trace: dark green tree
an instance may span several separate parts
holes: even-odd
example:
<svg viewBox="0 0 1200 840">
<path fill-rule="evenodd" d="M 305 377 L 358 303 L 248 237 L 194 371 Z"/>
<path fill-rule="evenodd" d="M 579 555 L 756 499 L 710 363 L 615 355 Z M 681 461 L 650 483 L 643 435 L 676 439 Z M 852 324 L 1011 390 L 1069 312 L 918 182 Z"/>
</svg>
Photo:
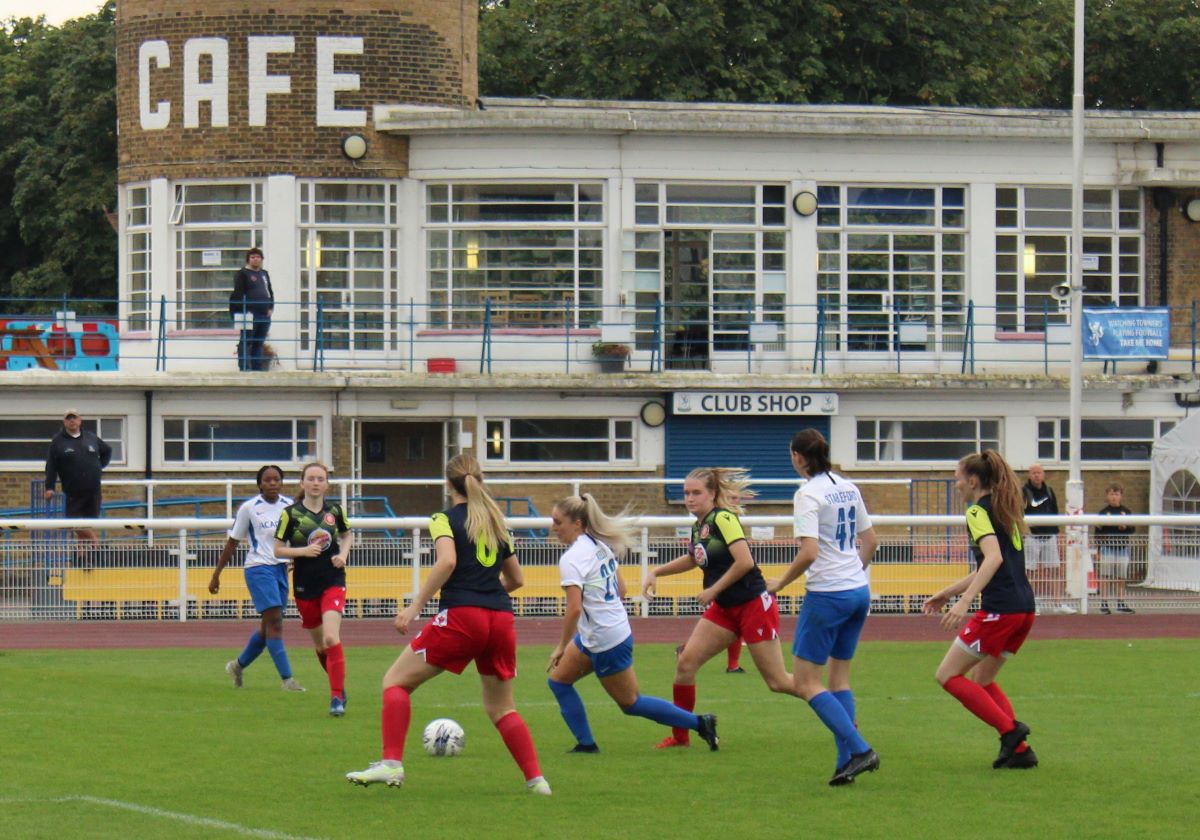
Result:
<svg viewBox="0 0 1200 840">
<path fill-rule="evenodd" d="M 0 243 L 0 297 L 27 299 L 25 303 L 5 302 L 4 310 L 47 310 L 47 306 L 28 299 L 62 297 L 116 298 L 117 238 L 105 214 L 116 205 L 116 138 L 114 2 L 110 0 L 97 13 L 54 27 L 28 18 L 6 22 L 0 42 Z"/>
</svg>

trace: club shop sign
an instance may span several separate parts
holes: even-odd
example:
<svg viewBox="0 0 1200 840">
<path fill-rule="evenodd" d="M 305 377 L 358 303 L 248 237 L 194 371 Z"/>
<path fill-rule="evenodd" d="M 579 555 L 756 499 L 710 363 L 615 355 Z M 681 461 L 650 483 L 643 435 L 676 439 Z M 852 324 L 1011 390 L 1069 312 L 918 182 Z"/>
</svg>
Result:
<svg viewBox="0 0 1200 840">
<path fill-rule="evenodd" d="M 209 102 L 210 114 L 207 127 L 225 128 L 230 126 L 230 44 L 225 37 L 199 37 L 185 40 L 181 51 L 164 40 L 149 40 L 141 43 L 138 50 L 138 93 L 140 126 L 145 131 L 163 130 L 181 119 L 184 128 L 200 128 L 201 103 Z M 367 125 L 367 112 L 361 109 L 337 109 L 335 99 L 338 92 L 360 90 L 360 79 L 357 73 L 335 72 L 336 57 L 363 55 L 363 37 L 317 36 L 315 40 L 315 88 L 314 117 L 317 127 L 359 127 Z M 291 75 L 267 73 L 270 55 L 289 54 L 296 52 L 296 38 L 290 35 L 261 35 L 246 38 L 247 84 L 247 125 L 267 126 L 270 98 L 292 95 Z M 151 80 L 155 74 L 171 67 L 174 61 L 182 61 L 182 89 L 178 91 L 180 99 L 151 101 Z"/>
<path fill-rule="evenodd" d="M 678 415 L 747 415 L 780 416 L 809 415 L 835 415 L 838 410 L 838 395 L 830 393 L 798 392 L 676 392 L 673 396 L 673 414 Z"/>
</svg>

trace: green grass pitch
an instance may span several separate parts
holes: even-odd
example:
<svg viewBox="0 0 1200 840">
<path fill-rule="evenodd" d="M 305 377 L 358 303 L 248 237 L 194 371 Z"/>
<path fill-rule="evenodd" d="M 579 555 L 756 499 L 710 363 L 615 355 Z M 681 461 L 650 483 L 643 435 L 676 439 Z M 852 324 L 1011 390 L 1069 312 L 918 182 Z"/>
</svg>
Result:
<svg viewBox="0 0 1200 840">
<path fill-rule="evenodd" d="M 309 650 L 290 651 L 306 694 L 283 693 L 267 655 L 247 670 L 246 687 L 235 691 L 222 670 L 231 650 L 0 651 L 0 836 L 7 838 L 439 838 L 952 837 L 1194 837 L 1200 805 L 1196 782 L 1200 747 L 1200 687 L 1196 642 L 1188 640 L 1034 641 L 1000 676 L 1019 716 L 1031 725 L 1041 767 L 1031 771 L 993 771 L 997 737 L 936 686 L 932 676 L 945 645 L 865 643 L 856 659 L 855 682 L 861 730 L 883 758 L 881 770 L 841 789 L 826 786 L 836 758 L 831 737 L 803 702 L 769 693 L 752 669 L 746 675 L 725 675 L 721 656 L 700 672 L 698 709 L 720 715 L 721 751 L 712 754 L 699 742 L 688 750 L 652 750 L 665 731 L 641 718 L 625 718 L 591 677 L 580 684 L 602 752 L 598 755 L 565 755 L 573 742 L 544 683 L 545 646 L 522 647 L 516 693 L 555 795 L 548 798 L 526 795 L 521 776 L 479 706 L 478 678 L 445 674 L 417 691 L 405 765 L 409 777 L 403 789 L 351 787 L 342 775 L 379 757 L 379 679 L 398 648 L 348 648 L 349 711 L 343 720 L 328 718 L 323 676 Z M 448 760 L 427 757 L 419 744 L 424 723 L 442 715 L 458 720 L 468 733 L 465 754 Z M 642 692 L 670 697 L 673 652 L 668 645 L 641 645 L 635 656 Z"/>
</svg>

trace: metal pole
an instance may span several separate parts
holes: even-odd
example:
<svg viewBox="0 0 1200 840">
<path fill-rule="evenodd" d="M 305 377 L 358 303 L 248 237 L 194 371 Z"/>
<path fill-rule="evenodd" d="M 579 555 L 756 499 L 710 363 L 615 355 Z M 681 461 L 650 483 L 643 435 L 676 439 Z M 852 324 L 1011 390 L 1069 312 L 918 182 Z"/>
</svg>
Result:
<svg viewBox="0 0 1200 840">
<path fill-rule="evenodd" d="M 1072 102 L 1072 243 L 1070 313 L 1071 356 L 1069 422 L 1069 478 L 1067 484 L 1067 512 L 1069 516 L 1083 513 L 1084 490 L 1081 472 L 1082 356 L 1082 211 L 1084 132 L 1084 44 L 1085 0 L 1074 0 L 1074 88 Z M 1073 594 L 1081 599 L 1081 612 L 1087 613 L 1087 577 L 1085 572 L 1086 528 L 1069 525 L 1067 545 L 1068 594 Z"/>
</svg>

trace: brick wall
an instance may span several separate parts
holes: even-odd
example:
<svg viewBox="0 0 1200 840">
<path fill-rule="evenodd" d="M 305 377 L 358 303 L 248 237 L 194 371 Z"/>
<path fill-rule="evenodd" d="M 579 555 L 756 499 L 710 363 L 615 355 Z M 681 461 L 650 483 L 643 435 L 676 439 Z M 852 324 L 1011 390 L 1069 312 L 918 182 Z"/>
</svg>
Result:
<svg viewBox="0 0 1200 840">
<path fill-rule="evenodd" d="M 1191 223 L 1180 210 L 1187 202 L 1200 197 L 1200 191 L 1173 191 L 1173 198 L 1161 212 L 1152 200 L 1147 201 L 1145 249 L 1146 259 L 1145 299 L 1149 305 L 1172 305 L 1172 346 L 1184 346 L 1190 342 L 1190 313 L 1185 311 L 1195 300 L 1200 299 L 1200 223 Z M 1166 215 L 1167 223 L 1168 256 L 1167 265 L 1168 280 L 1167 301 L 1161 301 L 1159 291 L 1161 274 L 1160 245 L 1160 221 L 1162 212 Z"/>
<path fill-rule="evenodd" d="M 239 0 L 210 0 L 202 5 L 176 0 L 122 0 L 117 9 L 119 179 L 122 183 L 156 177 L 255 177 L 284 172 L 304 177 L 401 177 L 407 174 L 407 139 L 375 133 L 370 123 L 373 105 L 393 102 L 471 108 L 477 96 L 476 56 L 477 3 L 472 0 L 332 0 L 273 5 Z M 213 127 L 210 103 L 199 103 L 199 127 L 184 128 L 184 43 L 190 38 L 224 38 L 228 45 L 228 127 Z M 336 108 L 366 110 L 366 127 L 317 126 L 316 44 L 318 36 L 362 36 L 363 55 L 337 55 L 333 72 L 359 74 L 359 90 L 336 93 Z M 294 37 L 294 53 L 272 53 L 267 60 L 268 75 L 290 75 L 291 92 L 268 94 L 266 126 L 249 125 L 249 78 L 247 36 L 286 35 Z M 152 39 L 168 42 L 170 67 L 153 67 L 149 73 L 149 100 L 153 109 L 159 101 L 170 101 L 170 121 L 165 129 L 143 130 L 139 110 L 139 47 Z M 368 156 L 355 164 L 341 154 L 341 140 L 350 133 L 363 133 L 369 144 Z M 200 59 L 199 79 L 216 82 L 211 59 Z"/>
</svg>

